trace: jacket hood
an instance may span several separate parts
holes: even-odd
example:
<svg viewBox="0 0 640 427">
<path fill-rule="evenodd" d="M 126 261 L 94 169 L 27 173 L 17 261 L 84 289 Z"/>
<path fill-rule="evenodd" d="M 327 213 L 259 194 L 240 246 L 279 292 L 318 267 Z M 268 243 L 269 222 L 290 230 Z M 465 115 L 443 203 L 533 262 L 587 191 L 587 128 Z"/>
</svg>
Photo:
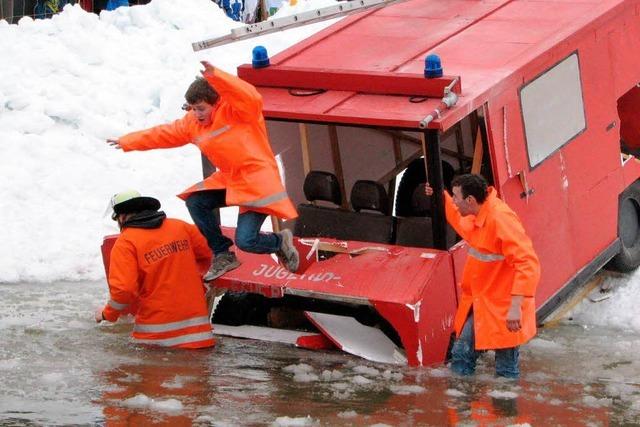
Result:
<svg viewBox="0 0 640 427">
<path fill-rule="evenodd" d="M 135 228 L 152 229 L 159 228 L 162 224 L 166 217 L 166 214 L 162 211 L 146 210 L 141 212 L 137 213 L 131 217 L 123 224 L 123 228 Z"/>
</svg>

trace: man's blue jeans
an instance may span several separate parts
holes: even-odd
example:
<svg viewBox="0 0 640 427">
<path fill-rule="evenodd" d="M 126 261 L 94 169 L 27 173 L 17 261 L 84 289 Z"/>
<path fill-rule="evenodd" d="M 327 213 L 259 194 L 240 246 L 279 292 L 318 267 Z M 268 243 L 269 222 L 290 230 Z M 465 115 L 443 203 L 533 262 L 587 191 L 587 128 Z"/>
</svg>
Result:
<svg viewBox="0 0 640 427">
<path fill-rule="evenodd" d="M 217 208 L 226 207 L 225 199 L 226 195 L 226 190 L 211 190 L 193 193 L 186 201 L 186 205 L 194 222 L 207 241 L 210 248 L 215 255 L 225 252 L 233 245 L 233 241 L 222 234 L 218 218 L 212 211 Z M 237 247 L 245 252 L 258 253 L 274 253 L 280 249 L 281 239 L 279 235 L 274 233 L 260 233 L 260 228 L 268 215 L 252 211 L 247 211 L 238 216 L 235 239 Z"/>
<path fill-rule="evenodd" d="M 470 375 L 475 372 L 476 362 L 482 351 L 475 350 L 475 342 L 473 313 L 471 313 L 467 319 L 460 335 L 456 340 L 452 348 L 450 369 L 455 373 L 461 375 Z M 519 347 L 512 348 L 500 349 L 495 349 L 495 361 L 496 375 L 508 378 L 519 378 Z"/>
</svg>

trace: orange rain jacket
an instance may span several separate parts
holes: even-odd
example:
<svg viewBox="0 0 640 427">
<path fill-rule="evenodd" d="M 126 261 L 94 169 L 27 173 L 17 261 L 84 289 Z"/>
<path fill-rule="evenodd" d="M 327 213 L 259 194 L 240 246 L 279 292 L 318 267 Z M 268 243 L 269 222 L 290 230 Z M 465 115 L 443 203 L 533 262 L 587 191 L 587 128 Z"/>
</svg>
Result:
<svg viewBox="0 0 640 427">
<path fill-rule="evenodd" d="M 473 308 L 475 340 L 476 349 L 483 350 L 515 347 L 526 342 L 536 334 L 535 308 L 534 296 L 540 276 L 539 261 L 534 251 L 532 244 L 516 214 L 502 201 L 497 197 L 496 190 L 489 186 L 489 194 L 476 216 L 461 216 L 450 195 L 445 192 L 445 200 L 447 220 L 456 231 L 469 245 L 468 257 L 464 268 L 461 286 L 462 292 L 454 322 L 454 326 L 457 336 L 460 334 L 471 308 Z M 513 333 L 507 329 L 506 320 L 512 295 L 521 295 L 525 297 L 522 304 L 521 330 Z"/>
<path fill-rule="evenodd" d="M 147 130 L 131 133 L 120 138 L 119 142 L 124 151 L 177 147 L 190 143 L 197 145 L 201 151 L 218 170 L 203 181 L 194 185 L 178 196 L 186 200 L 190 194 L 201 190 L 226 189 L 226 204 L 241 206 L 241 212 L 251 210 L 286 219 L 291 219 L 297 217 L 296 209 L 289 198 L 281 181 L 276 161 L 269 143 L 262 110 L 262 97 L 252 85 L 238 78 L 216 68 L 214 72 L 204 74 L 207 80 L 221 96 L 212 115 L 212 125 L 205 127 L 199 123 L 193 112 L 188 112 L 184 117 L 169 124 L 157 126 Z"/>
<path fill-rule="evenodd" d="M 111 298 L 103 310 L 104 319 L 115 322 L 121 314 L 133 312 L 135 319 L 133 334 L 134 342 L 164 346 L 188 348 L 210 347 L 215 344 L 205 298 L 205 290 L 200 272 L 208 267 L 211 259 L 211 253 L 204 238 L 195 226 L 179 220 L 166 218 L 158 228 L 141 228 L 125 227 L 117 239 L 111 253 L 108 281 Z"/>
</svg>

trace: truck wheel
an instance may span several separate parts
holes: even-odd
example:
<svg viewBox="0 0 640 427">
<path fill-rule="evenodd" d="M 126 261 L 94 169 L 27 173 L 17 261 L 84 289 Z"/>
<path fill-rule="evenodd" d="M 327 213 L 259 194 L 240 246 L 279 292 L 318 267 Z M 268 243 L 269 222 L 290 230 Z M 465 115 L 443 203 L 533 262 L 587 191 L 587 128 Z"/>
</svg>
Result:
<svg viewBox="0 0 640 427">
<path fill-rule="evenodd" d="M 618 224 L 618 234 L 621 244 L 621 250 L 610 262 L 608 266 L 614 270 L 622 272 L 628 272 L 633 270 L 640 266 L 640 189 L 638 184 L 634 183 L 622 193 L 619 203 Z"/>
</svg>

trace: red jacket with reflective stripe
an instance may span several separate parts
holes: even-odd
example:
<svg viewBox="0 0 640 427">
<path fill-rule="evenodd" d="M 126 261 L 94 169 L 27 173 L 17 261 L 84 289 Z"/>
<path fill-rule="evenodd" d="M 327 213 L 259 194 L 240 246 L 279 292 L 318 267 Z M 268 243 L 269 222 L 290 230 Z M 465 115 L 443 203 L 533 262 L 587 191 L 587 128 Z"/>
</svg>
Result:
<svg viewBox="0 0 640 427">
<path fill-rule="evenodd" d="M 535 308 L 534 296 L 540 276 L 539 261 L 531 242 L 516 214 L 503 202 L 497 197 L 495 188 L 490 187 L 488 196 L 477 215 L 461 216 L 450 195 L 445 192 L 446 215 L 449 223 L 469 245 L 469 252 L 464 268 L 461 286 L 462 292 L 454 322 L 455 331 L 459 336 L 470 309 L 473 308 L 474 318 L 475 345 L 478 350 L 509 348 L 525 343 L 536 334 Z M 511 303 L 511 295 L 521 295 L 525 297 L 522 304 L 521 329 L 518 333 L 507 330 L 506 319 Z"/>
<path fill-rule="evenodd" d="M 205 127 L 198 122 L 193 112 L 188 112 L 184 117 L 169 124 L 157 126 L 147 130 L 131 133 L 120 138 L 119 142 L 124 151 L 176 147 L 191 143 L 195 144 L 217 169 L 211 176 L 184 191 L 179 197 L 185 199 L 192 193 L 203 190 L 216 189 L 226 189 L 226 202 L 228 206 L 235 205 L 240 206 L 242 211 L 251 210 L 288 219 L 297 218 L 297 213 L 283 186 L 275 158 L 269 143 L 262 110 L 262 97 L 252 85 L 218 69 L 204 76 L 220 95 L 220 99 L 213 113 L 212 124 Z"/>
<path fill-rule="evenodd" d="M 103 315 L 108 321 L 116 321 L 120 315 L 129 312 L 131 307 L 135 306 L 134 342 L 189 348 L 209 347 L 215 344 L 209 319 L 201 271 L 207 268 L 211 259 L 211 253 L 204 239 L 195 226 L 179 220 L 166 218 L 160 227 L 152 229 L 125 227 L 116 241 L 111 253 L 108 280 L 111 299 L 104 308 Z"/>
</svg>

